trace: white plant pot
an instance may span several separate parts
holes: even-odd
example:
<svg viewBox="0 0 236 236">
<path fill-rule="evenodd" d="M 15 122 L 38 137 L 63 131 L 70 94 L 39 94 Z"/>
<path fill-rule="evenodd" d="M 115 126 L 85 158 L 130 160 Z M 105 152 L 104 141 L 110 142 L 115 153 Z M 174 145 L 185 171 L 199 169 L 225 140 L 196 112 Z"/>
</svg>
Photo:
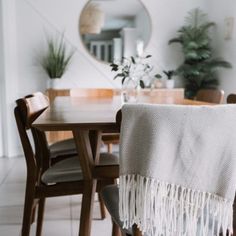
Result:
<svg viewBox="0 0 236 236">
<path fill-rule="evenodd" d="M 163 86 L 163 81 L 159 79 L 156 79 L 154 82 L 155 89 L 156 88 L 162 88 Z"/>
<path fill-rule="evenodd" d="M 48 79 L 47 86 L 48 88 L 55 89 L 60 89 L 61 85 L 61 78 L 55 78 L 51 79 Z"/>
<path fill-rule="evenodd" d="M 166 80 L 166 88 L 171 89 L 173 89 L 175 85 L 175 83 L 174 79 L 170 79 L 172 80 Z"/>
</svg>

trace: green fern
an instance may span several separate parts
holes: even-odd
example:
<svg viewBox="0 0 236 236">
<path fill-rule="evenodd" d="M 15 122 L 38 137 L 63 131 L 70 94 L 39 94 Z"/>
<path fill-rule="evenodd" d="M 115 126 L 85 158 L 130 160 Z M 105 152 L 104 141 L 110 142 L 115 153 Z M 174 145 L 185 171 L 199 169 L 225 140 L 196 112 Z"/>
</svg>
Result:
<svg viewBox="0 0 236 236">
<path fill-rule="evenodd" d="M 208 22 L 206 16 L 200 9 L 191 10 L 186 18 L 186 25 L 181 28 L 178 32 L 178 37 L 174 38 L 169 41 L 169 44 L 175 43 L 179 43 L 182 47 L 182 51 L 184 55 L 184 63 L 176 69 L 176 74 L 180 75 L 184 80 L 185 85 L 186 97 L 191 98 L 195 96 L 198 90 L 205 88 L 216 88 L 219 83 L 217 73 L 217 69 L 222 67 L 226 68 L 230 68 L 232 67 L 230 63 L 221 59 L 216 59 L 212 58 L 211 40 L 209 36 L 209 29 L 216 24 L 213 22 Z"/>
</svg>

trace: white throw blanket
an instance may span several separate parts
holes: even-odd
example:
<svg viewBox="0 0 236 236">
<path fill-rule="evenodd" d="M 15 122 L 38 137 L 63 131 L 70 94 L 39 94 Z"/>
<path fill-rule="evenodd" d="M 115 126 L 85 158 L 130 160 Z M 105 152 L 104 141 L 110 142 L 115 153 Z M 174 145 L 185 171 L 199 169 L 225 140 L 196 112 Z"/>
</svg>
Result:
<svg viewBox="0 0 236 236">
<path fill-rule="evenodd" d="M 130 104 L 122 106 L 120 169 L 119 206 L 120 219 L 124 222 L 124 228 L 130 228 L 135 222 L 142 232 L 152 236 L 195 236 L 218 235 L 221 230 L 225 236 L 227 229 L 232 233 L 232 208 L 236 187 L 236 105 L 204 106 L 158 105 Z"/>
</svg>

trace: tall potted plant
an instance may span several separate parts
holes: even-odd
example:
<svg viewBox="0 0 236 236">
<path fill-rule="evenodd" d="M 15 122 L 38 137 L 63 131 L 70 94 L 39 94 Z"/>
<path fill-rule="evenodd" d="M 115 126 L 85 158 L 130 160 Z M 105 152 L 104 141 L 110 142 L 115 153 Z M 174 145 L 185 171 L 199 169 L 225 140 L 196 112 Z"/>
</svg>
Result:
<svg viewBox="0 0 236 236">
<path fill-rule="evenodd" d="M 50 88 L 54 88 L 54 89 L 58 88 L 58 85 L 60 80 L 67 70 L 72 58 L 74 51 L 70 51 L 67 49 L 65 41 L 63 36 L 62 36 L 58 39 L 54 39 L 56 38 L 51 37 L 47 39 L 47 49 L 46 53 L 41 59 L 41 66 L 48 76 L 50 80 Z"/>
<path fill-rule="evenodd" d="M 193 98 L 196 94 L 198 90 L 206 88 L 211 89 L 216 89 L 219 83 L 217 69 L 221 67 L 227 68 L 231 68 L 231 64 L 224 60 L 215 58 L 214 59 L 212 55 L 211 40 L 209 36 L 209 29 L 216 24 L 214 22 L 210 22 L 206 19 L 206 15 L 199 9 L 195 9 L 191 11 L 190 10 L 189 15 L 186 19 L 186 23 L 178 32 L 178 37 L 174 38 L 169 41 L 169 44 L 178 43 L 182 46 L 182 50 L 184 55 L 184 63 L 177 68 L 176 73 L 181 76 L 184 80 L 186 97 Z"/>
</svg>

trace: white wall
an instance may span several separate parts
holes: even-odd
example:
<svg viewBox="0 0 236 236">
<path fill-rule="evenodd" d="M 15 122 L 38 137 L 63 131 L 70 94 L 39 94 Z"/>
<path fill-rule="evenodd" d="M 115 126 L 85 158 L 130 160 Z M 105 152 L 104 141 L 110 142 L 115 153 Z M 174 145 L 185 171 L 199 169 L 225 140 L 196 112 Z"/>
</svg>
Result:
<svg viewBox="0 0 236 236">
<path fill-rule="evenodd" d="M 22 96 L 37 90 L 45 91 L 46 85 L 46 77 L 41 71 L 37 65 L 36 60 L 37 54 L 45 47 L 45 31 L 49 34 L 54 34 L 64 32 L 68 43 L 74 46 L 77 50 L 71 67 L 64 79 L 64 87 L 118 87 L 120 83 L 112 80 L 113 76 L 108 65 L 95 61 L 87 52 L 81 42 L 78 32 L 78 21 L 81 10 L 87 1 L 83 0 L 2 0 L 3 5 L 4 29 L 4 46 L 5 58 L 4 62 L 5 74 L 5 83 L 4 87 L 6 92 L 5 101 L 5 107 L 6 115 L 3 122 L 8 124 L 4 128 L 5 150 L 5 155 L 12 156 L 18 154 L 20 145 L 17 137 L 13 113 L 14 100 L 18 97 Z M 150 14 L 152 21 L 152 33 L 150 42 L 145 53 L 153 55 L 152 62 L 156 68 L 156 72 L 160 72 L 164 69 L 169 69 L 176 68 L 180 61 L 181 55 L 179 46 L 168 46 L 168 40 L 176 35 L 176 30 L 183 25 L 186 14 L 189 10 L 200 6 L 204 11 L 206 8 L 206 4 L 204 0 L 167 0 L 163 1 L 151 0 L 142 0 Z"/>
<path fill-rule="evenodd" d="M 220 82 L 221 82 L 220 86 L 225 92 L 225 99 L 228 94 L 233 92 L 236 93 L 236 63 L 235 65 L 236 59 L 236 0 L 231 0 L 217 1 L 217 5 L 215 0 L 208 0 L 207 8 L 209 9 L 209 19 L 216 22 L 217 26 L 214 28 L 213 35 L 213 43 L 215 55 L 217 57 L 221 57 L 228 61 L 233 65 L 233 69 L 221 69 L 219 72 L 220 78 Z M 228 17 L 234 17 L 234 25 L 231 39 L 227 40 L 225 38 L 226 27 L 225 20 Z"/>
<path fill-rule="evenodd" d="M 15 156 L 19 154 L 21 150 L 17 134 L 13 110 L 14 108 L 14 102 L 18 96 L 19 90 L 18 81 L 17 48 L 16 20 L 16 15 L 15 0 L 2 0 L 1 2 L 2 30 L 2 41 L 3 51 L 1 55 L 0 63 L 2 68 L 2 73 L 4 73 L 4 80 L 1 79 L 1 98 L 2 104 L 1 108 L 2 116 L 2 125 L 1 129 L 3 133 L 2 137 L 3 143 L 3 155 L 8 156 Z"/>
<path fill-rule="evenodd" d="M 33 59 L 36 55 L 36 50 L 40 51 L 43 46 L 42 44 L 45 39 L 45 31 L 49 33 L 64 32 L 67 39 L 71 44 L 77 48 L 77 52 L 73 60 L 73 64 L 65 79 L 66 80 L 65 87 L 110 87 L 119 86 L 112 79 L 114 74 L 111 74 L 108 66 L 104 64 L 96 62 L 92 57 L 88 55 L 82 43 L 78 34 L 78 21 L 80 13 L 87 1 L 85 0 L 70 0 L 69 3 L 65 0 L 43 0 L 39 1 L 33 0 L 17 0 L 17 24 L 19 47 L 18 59 L 19 63 L 19 72 L 23 86 L 22 95 L 26 91 L 30 92 L 39 88 L 44 89 L 46 85 L 45 76 L 39 73 L 39 68 L 36 67 Z M 162 68 L 167 66 L 174 67 L 179 60 L 179 50 L 175 50 L 174 46 L 168 46 L 167 41 L 175 35 L 176 31 L 183 23 L 186 12 L 193 8 L 198 7 L 205 8 L 205 0 L 168 0 L 164 1 L 148 0 L 143 2 L 151 16 L 153 27 L 152 38 L 147 49 L 148 53 L 152 54 L 154 62 Z"/>
<path fill-rule="evenodd" d="M 164 69 L 174 69 L 181 64 L 183 59 L 182 56 L 181 48 L 178 44 L 172 45 L 168 45 L 168 41 L 174 37 L 176 37 L 176 33 L 179 28 L 185 23 L 185 19 L 187 12 L 192 9 L 199 7 L 204 10 L 206 9 L 206 1 L 202 0 L 190 0 L 192 1 L 184 0 L 169 0 L 161 1 L 149 0 L 144 2 L 151 15 L 152 23 L 152 36 L 149 44 L 147 49 L 148 53 L 153 54 L 153 59 L 154 65 L 157 69 L 157 72 L 160 72 Z M 177 80 L 177 86 L 182 86 L 181 82 Z"/>
<path fill-rule="evenodd" d="M 137 33 L 138 39 L 143 41 L 145 46 L 146 45 L 147 45 L 149 41 L 152 29 L 151 28 L 151 20 L 147 10 L 144 8 L 145 10 L 140 11 L 136 17 L 135 20 L 135 24 L 137 29 Z"/>
<path fill-rule="evenodd" d="M 3 121 L 2 123 L 3 117 L 3 106 L 4 102 L 3 101 L 4 97 L 5 97 L 3 92 L 5 91 L 3 90 L 4 84 L 4 57 L 2 56 L 0 58 L 0 157 L 3 156 Z M 2 10 L 2 3 L 0 0 L 0 55 L 4 55 L 3 54 L 3 33 Z"/>
<path fill-rule="evenodd" d="M 64 79 L 65 80 L 64 87 L 114 87 L 114 83 L 111 79 L 109 72 L 106 68 L 106 65 L 98 63 L 91 57 L 87 55 L 87 51 L 82 44 L 78 32 L 78 23 L 80 11 L 86 3 L 86 1 L 70 0 L 69 3 L 65 0 L 42 0 L 38 1 L 32 0 L 27 1 L 23 0 L 18 0 L 17 3 L 18 35 L 19 45 L 20 45 L 18 54 L 19 64 L 19 73 L 21 78 L 22 94 L 26 92 L 31 92 L 38 89 L 44 90 L 46 87 L 46 76 L 41 73 L 36 61 L 37 54 L 45 47 L 44 43 L 46 34 L 53 35 L 64 33 L 69 46 L 73 46 L 77 50 L 73 58 L 73 62 L 71 67 Z"/>
</svg>

